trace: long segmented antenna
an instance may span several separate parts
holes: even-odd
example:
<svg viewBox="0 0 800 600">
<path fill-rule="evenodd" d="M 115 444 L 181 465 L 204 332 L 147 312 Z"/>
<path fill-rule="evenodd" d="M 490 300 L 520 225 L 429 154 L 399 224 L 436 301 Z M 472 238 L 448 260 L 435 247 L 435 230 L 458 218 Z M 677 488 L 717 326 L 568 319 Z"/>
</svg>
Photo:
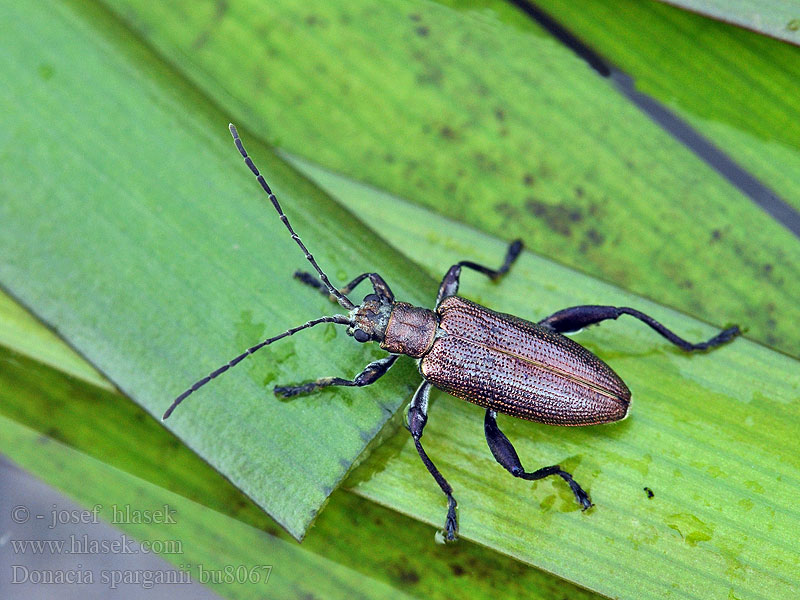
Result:
<svg viewBox="0 0 800 600">
<path fill-rule="evenodd" d="M 209 382 L 240 362 L 246 357 L 266 346 L 285 337 L 290 336 L 297 332 L 314 326 L 323 323 L 351 324 L 349 318 L 343 315 L 334 315 L 332 316 L 325 316 L 309 321 L 302 325 L 288 330 L 280 335 L 267 339 L 260 343 L 248 349 L 243 353 L 217 369 L 195 383 L 189 388 L 177 397 L 163 415 L 161 420 L 166 420 L 180 403 L 187 397 Z"/>
<path fill-rule="evenodd" d="M 347 297 L 331 284 L 327 276 L 321 269 L 300 238 L 294 231 L 276 198 L 272 191 L 246 151 L 233 124 L 229 124 L 229 129 L 236 146 L 243 158 L 245 163 L 256 177 L 262 187 L 280 216 L 281 220 L 289 231 L 293 240 L 296 242 L 304 253 L 306 258 L 312 265 L 329 291 L 337 300 L 342 307 L 348 310 L 355 308 L 355 306 Z"/>
</svg>

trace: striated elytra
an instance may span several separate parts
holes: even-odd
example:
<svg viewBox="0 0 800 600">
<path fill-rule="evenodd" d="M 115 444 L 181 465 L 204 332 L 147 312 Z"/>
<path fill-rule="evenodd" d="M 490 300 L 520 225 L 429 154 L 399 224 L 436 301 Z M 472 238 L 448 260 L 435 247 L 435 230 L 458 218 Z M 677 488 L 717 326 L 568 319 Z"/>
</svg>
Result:
<svg viewBox="0 0 800 600">
<path fill-rule="evenodd" d="M 456 504 L 451 487 L 425 452 L 420 441 L 427 419 L 428 402 L 431 385 L 486 409 L 484 427 L 487 444 L 498 463 L 516 477 L 532 481 L 556 474 L 566 481 L 583 510 L 593 506 L 588 495 L 568 472 L 555 465 L 526 472 L 514 448 L 495 422 L 497 412 L 528 420 L 554 425 L 575 426 L 614 422 L 626 418 L 632 394 L 620 377 L 594 354 L 562 334 L 626 314 L 640 320 L 674 344 L 687 351 L 703 351 L 726 343 L 741 332 L 735 325 L 705 342 L 694 344 L 684 340 L 651 317 L 632 308 L 588 305 L 566 308 L 536 323 L 508 314 L 499 313 L 457 296 L 462 267 L 478 271 L 496 281 L 507 272 L 522 250 L 521 240 L 510 244 L 503 264 L 497 270 L 465 260 L 450 267 L 442 281 L 433 310 L 395 301 L 392 291 L 378 273 L 363 273 L 341 288 L 334 287 L 291 226 L 274 194 L 246 152 L 233 124 L 229 126 L 237 149 L 267 195 L 291 235 L 317 273 L 295 272 L 295 278 L 329 296 L 348 312 L 314 319 L 260 342 L 191 386 L 176 398 L 164 414 L 163 420 L 188 396 L 257 350 L 302 330 L 323 323 L 347 325 L 347 333 L 360 343 L 375 341 L 390 354 L 367 365 L 354 379 L 328 377 L 297 385 L 274 387 L 274 393 L 287 398 L 330 386 L 367 386 L 377 381 L 402 354 L 417 359 L 423 380 L 413 396 L 406 422 L 420 458 L 449 501 L 443 536 L 450 542 L 457 534 Z M 358 306 L 347 297 L 363 280 L 369 280 L 373 289 Z"/>
</svg>

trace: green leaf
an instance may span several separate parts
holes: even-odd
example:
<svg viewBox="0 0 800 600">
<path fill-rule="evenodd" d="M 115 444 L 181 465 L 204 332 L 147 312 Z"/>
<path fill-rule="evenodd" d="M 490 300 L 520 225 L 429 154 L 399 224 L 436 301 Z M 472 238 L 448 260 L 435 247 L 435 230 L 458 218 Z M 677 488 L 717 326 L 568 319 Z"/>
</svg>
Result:
<svg viewBox="0 0 800 600">
<path fill-rule="evenodd" d="M 76 379 L 0 346 L 0 452 L 88 508 L 102 503 L 104 519 L 114 521 L 112 505 L 151 512 L 167 505 L 176 513 L 176 523 L 140 525 L 126 521 L 115 525 L 140 541 L 180 544 L 179 554 L 166 546 L 162 558 L 189 572 L 195 581 L 203 581 L 200 564 L 206 572 L 242 566 L 248 570 L 268 563 L 274 568 L 266 585 L 213 585 L 219 595 L 229 598 L 263 598 L 266 589 L 270 598 L 296 598 L 308 594 L 323 598 L 396 597 L 403 593 L 421 598 L 486 597 L 589 600 L 597 597 L 557 578 L 469 542 L 446 548 L 433 543 L 430 527 L 343 491 L 336 492 L 300 547 L 240 491 L 134 404 L 120 395 Z M 43 327 L 29 320 L 10 319 L 4 302 L 0 311 L 1 332 L 17 329 L 12 339 L 35 335 Z M 68 348 L 59 348 L 49 355 L 65 366 L 80 361 Z M 14 534 L 22 538 L 25 529 L 16 528 Z"/>
<path fill-rule="evenodd" d="M 5 140 L 0 170 L 0 282 L 132 398 L 158 418 L 182 389 L 260 340 L 321 314 L 336 312 L 327 299 L 292 280 L 292 271 L 309 267 L 239 157 L 227 131 L 228 120 L 170 72 L 107 14 L 82 3 L 2 4 L 0 18 L 6 25 L 0 44 L 0 66 L 9 83 L 0 90 L 0 121 Z M 326 375 L 356 373 L 380 352 L 374 348 L 356 348 L 345 354 L 330 349 L 347 336 L 327 325 L 263 351 L 187 401 L 166 424 L 190 446 L 299 538 L 349 467 L 411 392 L 412 365 L 402 366 L 386 377 L 383 396 L 367 396 L 339 389 L 297 402 L 283 403 L 271 394 L 271 386 Z M 417 302 L 433 293 L 436 286 L 386 245 L 361 228 L 347 229 L 353 218 L 244 132 L 244 138 L 300 231 L 309 238 L 320 262 L 338 282 L 379 264 L 393 277 L 397 292 Z"/>
<path fill-rule="evenodd" d="M 709 0 L 667 0 L 672 4 L 759 32 L 783 40 L 800 45 L 800 8 L 796 2 L 791 0 Z"/>
<path fill-rule="evenodd" d="M 795 598 L 800 590 L 800 540 L 786 532 L 800 530 L 800 513 L 795 502 L 800 492 L 800 363 L 743 338 L 708 353 L 688 355 L 663 340 L 642 323 L 623 317 L 571 336 L 605 360 L 625 379 L 633 393 L 632 415 L 621 423 L 597 427 L 563 428 L 529 423 L 501 416 L 500 426 L 513 442 L 527 469 L 559 463 L 587 488 L 596 507 L 582 514 L 565 482 L 551 478 L 534 483 L 515 480 L 493 460 L 482 434 L 483 409 L 440 393 L 429 413 L 424 439 L 426 449 L 453 487 L 460 508 L 461 534 L 467 538 L 614 598 Z M 464 272 L 460 293 L 494 309 L 535 320 L 574 304 L 608 304 L 638 308 L 692 341 L 708 339 L 717 329 L 524 251 L 508 275 L 497 285 L 474 273 Z M 343 203 L 366 218 L 393 243 L 433 274 L 442 274 L 450 264 L 466 259 L 488 265 L 499 265 L 507 243 L 294 158 L 295 164 Z M 358 494 L 441 527 L 447 503 L 422 465 L 409 436 L 397 435 L 371 455 L 348 482 Z M 645 486 L 656 494 L 648 500 Z"/>
<path fill-rule="evenodd" d="M 613 86 L 509 3 L 490 0 L 448 5 L 420 0 L 357 0 L 349 3 L 237 0 L 198 9 L 194 2 L 151 3 L 140 0 L 104 0 L 105 4 L 211 98 L 277 146 L 333 170 L 431 208 L 437 212 L 503 238 L 521 237 L 541 254 L 712 322 L 737 320 L 748 323 L 752 337 L 796 356 L 800 347 L 800 329 L 791 325 L 800 319 L 800 244 L 794 236 L 631 104 Z M 776 112 L 792 118 L 769 118 L 791 137 L 798 120 L 782 108 L 793 83 L 776 84 L 784 88 L 753 107 L 753 121 Z M 767 153 L 788 197 L 800 197 L 793 166 L 799 164 L 795 145 Z M 665 15 L 648 39 L 657 38 L 668 53 L 678 41 Z M 615 10 L 620 41 L 639 23 Z M 707 67 L 679 85 L 691 88 L 714 73 Z M 744 149 L 748 138 L 732 132 L 726 136 Z M 714 85 L 699 101 L 714 103 Z M 760 79 L 762 72 L 747 67 L 747 78 Z M 714 65 L 728 61 L 724 55 L 714 59 Z"/>
</svg>

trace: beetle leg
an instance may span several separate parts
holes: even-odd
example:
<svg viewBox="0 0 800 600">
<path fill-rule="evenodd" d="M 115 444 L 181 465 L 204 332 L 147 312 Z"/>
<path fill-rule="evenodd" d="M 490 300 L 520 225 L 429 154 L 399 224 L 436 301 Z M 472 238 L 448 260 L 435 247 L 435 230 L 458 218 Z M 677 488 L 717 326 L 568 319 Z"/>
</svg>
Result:
<svg viewBox="0 0 800 600">
<path fill-rule="evenodd" d="M 593 505 L 588 495 L 568 472 L 564 471 L 557 465 L 542 468 L 532 472 L 528 472 L 523 469 L 518 455 L 511 442 L 499 428 L 496 421 L 496 412 L 487 408 L 484 425 L 486 440 L 491 451 L 498 463 L 515 476 L 527 480 L 536 480 L 553 475 L 558 475 L 567 482 L 583 510 L 589 509 Z"/>
<path fill-rule="evenodd" d="M 378 273 L 362 273 L 344 287 L 340 288 L 340 292 L 347 296 L 355 287 L 365 279 L 369 278 L 375 292 L 380 298 L 388 300 L 390 303 L 394 301 L 394 296 L 388 285 Z M 320 291 L 323 295 L 327 296 L 334 302 L 338 302 L 337 298 L 331 294 L 323 282 L 316 276 L 308 272 L 296 271 L 293 276 L 303 283 L 312 287 Z"/>
<path fill-rule="evenodd" d="M 508 248 L 503 264 L 499 269 L 492 269 L 470 261 L 462 261 L 452 266 L 445 275 L 440 285 L 439 291 L 437 296 L 436 307 L 446 298 L 455 295 L 458 291 L 461 272 L 462 267 L 469 268 L 484 274 L 494 281 L 498 279 L 507 272 L 518 257 L 523 247 L 522 241 L 518 239 L 511 243 Z"/>
<path fill-rule="evenodd" d="M 321 378 L 315 381 L 295 386 L 276 386 L 273 391 L 277 395 L 286 398 L 309 393 L 317 389 L 330 386 L 339 386 L 360 387 L 372 384 L 385 374 L 394 363 L 399 355 L 390 355 L 370 363 L 365 367 L 363 371 L 352 380 L 349 380 L 337 377 L 331 377 Z"/>
<path fill-rule="evenodd" d="M 687 351 L 706 350 L 726 343 L 741 333 L 738 326 L 734 326 L 722 331 L 707 341 L 694 344 L 683 339 L 649 316 L 632 308 L 624 307 L 602 306 L 588 305 L 568 308 L 557 312 L 538 323 L 547 326 L 559 333 L 575 332 L 586 326 L 610 319 L 616 319 L 621 315 L 626 314 L 634 317 L 645 323 L 669 341 Z"/>
<path fill-rule="evenodd" d="M 418 453 L 422 461 L 448 499 L 448 510 L 444 529 L 446 541 L 452 541 L 456 539 L 458 530 L 456 511 L 457 503 L 452 494 L 452 488 L 433 463 L 423 448 L 420 441 L 427 419 L 427 410 L 431 384 L 424 380 L 416 391 L 414 395 L 408 411 L 407 425 L 415 444 Z"/>
</svg>

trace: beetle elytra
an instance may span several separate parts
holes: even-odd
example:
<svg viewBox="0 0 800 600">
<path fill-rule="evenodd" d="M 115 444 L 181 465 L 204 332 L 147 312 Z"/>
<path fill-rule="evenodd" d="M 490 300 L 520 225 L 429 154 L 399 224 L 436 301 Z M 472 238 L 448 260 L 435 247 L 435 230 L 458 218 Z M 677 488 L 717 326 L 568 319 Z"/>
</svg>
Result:
<svg viewBox="0 0 800 600">
<path fill-rule="evenodd" d="M 363 273 L 341 288 L 334 287 L 293 229 L 271 189 L 247 153 L 233 124 L 229 126 L 237 149 L 263 189 L 291 235 L 318 274 L 296 273 L 298 280 L 320 290 L 348 312 L 317 318 L 260 342 L 191 386 L 176 398 L 164 414 L 165 420 L 187 396 L 258 350 L 288 336 L 321 323 L 345 324 L 348 334 L 361 343 L 375 341 L 390 354 L 367 365 L 353 380 L 332 376 L 297 385 L 274 387 L 274 394 L 289 397 L 330 386 L 365 386 L 376 382 L 403 353 L 417 360 L 423 380 L 414 394 L 408 410 L 407 425 L 420 458 L 449 501 L 444 531 L 446 541 L 457 538 L 456 502 L 451 487 L 429 457 L 420 442 L 427 419 L 428 398 L 432 386 L 485 408 L 484 432 L 490 450 L 498 463 L 516 477 L 533 481 L 556 474 L 565 481 L 584 510 L 592 506 L 589 496 L 568 472 L 555 465 L 526 472 L 514 448 L 495 421 L 498 412 L 541 423 L 574 426 L 614 422 L 627 417 L 631 394 L 625 383 L 608 365 L 582 346 L 562 334 L 626 314 L 642 321 L 673 344 L 687 351 L 706 350 L 730 341 L 741 332 L 737 326 L 726 329 L 707 341 L 695 344 L 684 340 L 651 317 L 632 308 L 608 306 L 577 306 L 561 310 L 536 323 L 510 315 L 499 313 L 457 296 L 462 268 L 480 272 L 495 281 L 506 274 L 523 249 L 519 240 L 510 244 L 504 262 L 497 270 L 465 260 L 451 266 L 442 280 L 433 310 L 397 301 L 388 285 L 378 273 Z M 357 306 L 347 296 L 363 281 L 368 279 L 374 290 Z"/>
</svg>

